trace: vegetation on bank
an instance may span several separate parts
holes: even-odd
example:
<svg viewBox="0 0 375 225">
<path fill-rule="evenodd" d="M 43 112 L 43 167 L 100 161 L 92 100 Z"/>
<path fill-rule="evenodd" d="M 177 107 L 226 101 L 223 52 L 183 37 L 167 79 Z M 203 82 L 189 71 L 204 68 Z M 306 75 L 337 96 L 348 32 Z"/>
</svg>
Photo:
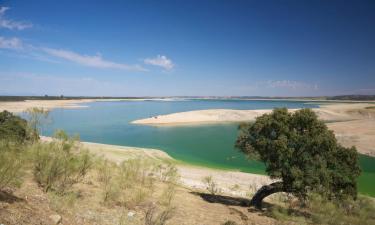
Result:
<svg viewBox="0 0 375 225">
<path fill-rule="evenodd" d="M 227 97 L 203 96 L 177 96 L 177 98 L 190 98 L 195 99 L 193 98 L 200 99 L 202 98 L 207 99 L 231 99 L 229 98 L 236 99 L 267 99 L 271 100 L 290 99 L 312 100 L 318 101 L 320 100 L 324 101 L 325 100 L 336 100 L 340 101 L 340 100 L 363 101 L 371 101 L 375 100 L 375 95 L 342 95 L 338 96 L 334 96 L 306 97 L 278 97 L 256 96 L 249 96 Z M 0 101 L 14 101 L 37 100 L 70 100 L 93 99 L 141 99 L 148 98 L 146 99 L 159 98 L 169 98 L 167 97 L 153 97 L 149 96 L 137 97 L 121 97 L 99 96 L 66 96 L 62 95 L 58 96 L 53 96 L 46 95 L 42 96 L 0 96 Z"/>
<path fill-rule="evenodd" d="M 161 225 L 166 224 L 179 214 L 175 214 L 178 207 L 183 207 L 184 202 L 175 202 L 179 176 L 176 167 L 171 163 L 138 158 L 127 160 L 117 164 L 100 157 L 92 155 L 79 142 L 78 137 L 71 137 L 62 131 L 57 131 L 51 142 L 39 142 L 38 127 L 48 113 L 38 110 L 31 110 L 29 117 L 29 122 L 8 112 L 0 112 L 0 193 L 7 192 L 11 193 L 18 188 L 27 177 L 31 176 L 41 190 L 48 196 L 51 207 L 59 213 L 68 214 L 75 210 L 75 206 L 82 204 L 87 204 L 90 210 L 91 205 L 108 209 L 115 207 L 122 208 L 125 213 L 118 218 L 114 224 L 132 224 Z M 288 183 L 299 192 L 289 192 L 296 195 L 284 195 L 271 201 L 271 205 L 264 210 L 265 215 L 276 219 L 276 224 L 337 224 L 338 220 L 342 224 L 373 224 L 375 220 L 374 214 L 375 210 L 373 201 L 360 195 L 356 200 L 342 196 L 356 197 L 356 191 L 355 186 L 347 190 L 345 185 L 351 184 L 356 175 L 356 170 L 351 178 L 351 172 L 341 166 L 356 159 L 352 149 L 341 159 L 331 158 L 338 171 L 328 172 L 318 166 L 322 161 L 315 157 L 313 161 L 304 161 L 306 171 L 319 172 L 317 176 L 328 183 L 320 183 L 320 188 L 307 188 L 301 184 L 316 184 L 315 174 L 304 175 L 291 170 L 286 166 L 288 157 L 282 159 L 284 163 L 272 168 L 276 168 L 273 174 L 291 172 L 297 182 Z M 301 137 L 292 135 L 298 142 L 292 143 L 296 146 L 310 143 L 309 147 L 321 142 L 325 143 L 341 154 L 340 150 L 330 136 L 308 111 L 302 111 L 300 117 L 293 120 L 299 127 L 302 132 L 311 131 L 312 127 L 317 128 L 316 133 L 321 133 L 317 142 L 309 142 Z M 214 178 L 209 176 L 202 179 L 207 187 L 208 195 L 215 199 L 235 197 L 224 196 Z M 282 110 L 276 111 L 274 123 L 282 124 L 290 115 Z M 275 146 L 285 154 L 282 141 Z M 272 123 L 271 118 L 263 118 L 268 125 Z M 233 221 L 228 221 L 222 224 L 238 224 Z M 89 193 L 85 193 L 83 187 L 89 187 Z M 251 224 L 250 220 L 242 220 L 244 224 Z M 323 190 L 328 191 L 329 195 L 321 194 Z M 237 184 L 233 184 L 233 189 L 239 188 Z M 343 178 L 347 182 L 340 182 Z M 241 218 L 248 217 L 241 214 Z M 358 164 L 353 164 L 354 169 Z M 306 125 L 305 129 L 302 124 Z"/>
</svg>

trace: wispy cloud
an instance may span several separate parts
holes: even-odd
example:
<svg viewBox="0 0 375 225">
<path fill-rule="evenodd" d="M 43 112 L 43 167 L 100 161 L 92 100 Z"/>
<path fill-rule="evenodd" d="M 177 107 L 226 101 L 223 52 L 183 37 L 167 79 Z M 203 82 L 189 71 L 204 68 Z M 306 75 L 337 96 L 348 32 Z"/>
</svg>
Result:
<svg viewBox="0 0 375 225">
<path fill-rule="evenodd" d="M 62 49 L 42 48 L 43 51 L 48 54 L 52 56 L 64 59 L 78 64 L 91 67 L 102 68 L 121 69 L 126 70 L 145 71 L 147 70 L 138 65 L 129 65 L 121 63 L 118 63 L 110 61 L 103 59 L 101 55 L 94 55 L 94 56 L 78 54 L 78 53 L 71 51 Z"/>
<path fill-rule="evenodd" d="M 6 49 L 17 50 L 18 50 L 23 48 L 23 44 L 21 40 L 17 38 L 7 38 L 0 36 L 0 48 Z"/>
<path fill-rule="evenodd" d="M 148 58 L 144 59 L 144 63 L 149 65 L 158 66 L 164 68 L 165 70 L 169 70 L 173 69 L 175 65 L 173 64 L 172 60 L 167 58 L 166 56 L 162 55 L 158 55 L 154 58 Z"/>
<path fill-rule="evenodd" d="M 265 82 L 262 83 L 267 87 L 272 88 L 281 88 L 297 90 L 298 89 L 311 89 L 318 90 L 318 85 L 316 84 L 310 84 L 305 82 L 301 82 L 292 80 L 269 80 Z"/>
<path fill-rule="evenodd" d="M 30 28 L 34 25 L 32 23 L 28 22 L 20 21 L 16 21 L 8 19 L 5 18 L 6 11 L 7 11 L 11 8 L 7 7 L 0 7 L 0 28 L 4 28 L 12 30 L 23 30 L 25 29 Z"/>
</svg>

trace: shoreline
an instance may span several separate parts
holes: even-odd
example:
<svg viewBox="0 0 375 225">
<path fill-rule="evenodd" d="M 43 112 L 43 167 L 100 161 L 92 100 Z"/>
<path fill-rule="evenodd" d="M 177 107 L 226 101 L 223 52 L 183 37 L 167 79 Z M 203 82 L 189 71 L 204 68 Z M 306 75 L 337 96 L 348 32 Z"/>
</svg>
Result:
<svg viewBox="0 0 375 225">
<path fill-rule="evenodd" d="M 208 186 L 203 182 L 203 177 L 211 176 L 219 188 L 221 193 L 241 197 L 247 197 L 250 193 L 254 194 L 254 192 L 264 185 L 276 181 L 269 178 L 269 176 L 255 173 L 238 171 L 232 168 L 224 168 L 205 166 L 178 160 L 173 158 L 167 153 L 162 150 L 149 148 L 132 147 L 88 142 L 80 142 L 83 148 L 87 149 L 91 153 L 97 156 L 100 156 L 116 163 L 119 163 L 125 160 L 137 158 L 155 160 L 153 161 L 163 163 L 172 162 L 178 170 L 179 178 L 179 184 L 186 188 L 193 189 L 204 189 Z M 365 190 L 360 193 L 370 197 L 375 196 L 373 192 Z M 41 136 L 41 141 L 51 141 L 52 137 Z M 370 175 L 370 180 L 374 175 Z M 366 173 L 362 175 L 366 176 Z M 363 184 L 367 186 L 369 184 Z"/>
<path fill-rule="evenodd" d="M 320 108 L 313 108 L 312 110 L 317 113 L 319 118 L 326 122 L 329 129 L 333 130 L 340 144 L 346 147 L 356 146 L 359 153 L 375 157 L 375 129 L 375 113 L 374 104 L 366 103 L 328 103 L 326 104 L 319 104 Z M 160 115 L 130 122 L 137 125 L 158 126 L 185 126 L 232 123 L 250 122 L 255 120 L 255 118 L 265 113 L 270 113 L 273 109 L 257 110 L 243 110 L 221 109 L 210 109 L 206 110 L 199 110 Z M 298 109 L 288 109 L 292 112 Z"/>
<path fill-rule="evenodd" d="M 116 163 L 119 163 L 125 160 L 137 158 L 149 159 L 161 162 L 173 162 L 177 167 L 180 178 L 180 184 L 186 187 L 194 189 L 205 189 L 206 187 L 203 181 L 203 177 L 212 176 L 214 180 L 221 189 L 223 193 L 245 197 L 249 191 L 249 187 L 256 189 L 272 181 L 268 176 L 257 174 L 238 171 L 230 169 L 224 169 L 214 168 L 197 165 L 174 159 L 165 152 L 161 150 L 149 148 L 144 148 L 124 146 L 87 142 L 80 142 L 84 148 L 89 150 L 89 152 L 95 155 L 104 157 L 105 158 Z M 41 136 L 41 141 L 50 142 L 53 138 L 51 137 Z M 233 186 L 238 184 L 238 186 L 234 191 Z"/>
<path fill-rule="evenodd" d="M 166 125 L 173 126 L 191 124 L 198 125 L 196 124 L 217 123 L 233 123 L 254 121 L 256 117 L 260 116 L 265 113 L 271 113 L 272 109 L 239 110 L 232 109 L 208 109 L 204 110 L 196 110 L 160 115 L 136 120 L 132 121 L 133 124 L 162 126 Z M 346 121 L 358 119 L 362 119 L 366 117 L 362 112 L 354 110 L 363 110 L 367 107 L 375 105 L 368 103 L 328 103 L 324 104 L 319 104 L 320 108 L 313 108 L 312 110 L 318 114 L 319 118 L 325 121 Z M 290 113 L 299 109 L 289 109 Z M 371 110 L 367 111 L 372 114 Z M 371 117 L 370 113 L 368 117 Z"/>
<path fill-rule="evenodd" d="M 329 100 L 321 101 L 321 99 L 319 104 L 320 108 L 313 109 L 321 119 L 326 120 L 328 128 L 334 131 L 339 142 L 346 147 L 357 146 L 358 152 L 371 156 L 375 156 L 375 119 L 375 108 L 366 109 L 366 107 L 375 106 L 375 104 L 361 102 L 359 103 L 339 101 L 333 102 Z M 251 110 L 215 109 L 210 109 L 206 110 L 201 110 L 176 113 L 158 116 L 139 120 L 132 121 L 133 124 L 141 125 L 162 126 L 179 126 L 219 124 L 247 122 L 252 121 L 258 116 L 271 112 L 271 109 Z M 62 108 L 73 109 L 90 107 L 84 103 L 99 102 L 124 101 L 146 101 L 149 99 L 80 99 L 78 100 L 33 100 L 6 102 L 0 102 L 0 111 L 5 110 L 16 113 L 20 113 L 28 108 L 37 107 L 41 107 L 50 110 L 57 108 Z M 291 112 L 298 109 L 290 109 Z M 298 99 L 304 101 L 304 99 Z"/>
</svg>

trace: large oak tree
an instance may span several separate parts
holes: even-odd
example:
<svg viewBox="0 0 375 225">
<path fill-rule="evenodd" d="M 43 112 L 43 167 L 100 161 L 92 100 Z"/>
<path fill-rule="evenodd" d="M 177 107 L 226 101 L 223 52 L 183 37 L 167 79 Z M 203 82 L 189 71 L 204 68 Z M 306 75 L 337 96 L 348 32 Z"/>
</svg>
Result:
<svg viewBox="0 0 375 225">
<path fill-rule="evenodd" d="M 246 124 L 240 126 L 240 133 L 237 139 L 236 146 L 242 152 L 251 158 L 260 160 L 265 163 L 267 173 L 275 182 L 260 188 L 253 197 L 251 201 L 251 205 L 261 209 L 262 201 L 265 197 L 277 192 L 285 192 L 290 193 L 300 198 L 305 198 L 309 192 L 317 192 L 322 194 L 329 199 L 342 198 L 356 198 L 357 192 L 356 180 L 360 174 L 360 169 L 358 165 L 358 154 L 355 147 L 346 148 L 338 144 L 333 132 L 329 130 L 323 121 L 319 120 L 316 114 L 311 109 L 302 109 L 292 113 L 284 108 L 274 109 L 272 113 L 263 115 L 257 118 L 255 122 Z"/>
</svg>

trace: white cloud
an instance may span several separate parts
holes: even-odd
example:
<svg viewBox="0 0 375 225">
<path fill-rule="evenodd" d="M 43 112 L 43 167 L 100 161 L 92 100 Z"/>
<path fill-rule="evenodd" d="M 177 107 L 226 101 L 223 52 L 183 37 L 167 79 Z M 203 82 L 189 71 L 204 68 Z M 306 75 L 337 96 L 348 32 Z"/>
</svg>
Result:
<svg viewBox="0 0 375 225">
<path fill-rule="evenodd" d="M 296 90 L 299 89 L 312 89 L 317 90 L 319 89 L 317 85 L 318 84 L 310 84 L 303 82 L 296 81 L 290 80 L 269 80 L 265 82 L 266 86 L 270 88 L 283 88 Z"/>
<path fill-rule="evenodd" d="M 158 66 L 159 66 L 165 69 L 165 70 L 169 70 L 173 69 L 174 65 L 171 59 L 168 59 L 166 56 L 162 55 L 158 55 L 154 58 L 148 58 L 144 59 L 144 63 L 149 65 Z"/>
<path fill-rule="evenodd" d="M 145 71 L 147 70 L 138 65 L 130 65 L 119 63 L 117 63 L 103 59 L 100 55 L 88 56 L 90 55 L 82 55 L 75 52 L 61 49 L 43 48 L 42 49 L 43 51 L 52 56 L 60 58 L 77 63 L 83 65 L 91 67 L 102 68 L 122 69 L 125 70 Z"/>
<path fill-rule="evenodd" d="M 23 30 L 25 29 L 30 28 L 34 25 L 32 23 L 20 21 L 15 21 L 7 19 L 4 18 L 6 11 L 10 9 L 9 7 L 0 7 L 0 28 L 4 28 L 12 30 Z"/>
<path fill-rule="evenodd" d="M 7 49 L 9 49 L 18 50 L 23 48 L 23 44 L 21 40 L 17 38 L 8 38 L 8 39 L 4 37 L 0 36 L 0 48 Z"/>
</svg>

